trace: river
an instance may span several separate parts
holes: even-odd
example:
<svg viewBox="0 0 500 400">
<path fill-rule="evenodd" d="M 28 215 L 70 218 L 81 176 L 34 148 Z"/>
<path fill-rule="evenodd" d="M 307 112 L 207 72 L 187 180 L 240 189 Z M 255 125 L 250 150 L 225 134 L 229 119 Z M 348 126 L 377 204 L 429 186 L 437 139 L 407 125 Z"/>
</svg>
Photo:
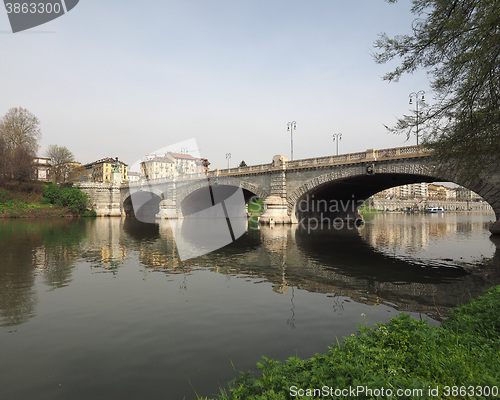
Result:
<svg viewBox="0 0 500 400">
<path fill-rule="evenodd" d="M 0 399 L 10 399 L 191 399 L 216 393 L 220 385 L 235 377 L 235 370 L 252 370 L 262 354 L 280 361 L 294 355 L 305 357 L 327 351 L 330 344 L 356 332 L 357 326 L 385 322 L 402 311 L 436 325 L 448 315 L 450 309 L 500 282 L 500 243 L 489 235 L 488 224 L 495 219 L 492 214 L 454 213 L 414 215 L 388 213 L 365 215 L 365 225 L 357 229 L 308 229 L 302 226 L 259 227 L 251 223 L 245 234 L 233 243 L 210 254 L 180 262 L 168 223 L 143 225 L 134 219 L 104 218 L 93 220 L 0 220 Z"/>
</svg>

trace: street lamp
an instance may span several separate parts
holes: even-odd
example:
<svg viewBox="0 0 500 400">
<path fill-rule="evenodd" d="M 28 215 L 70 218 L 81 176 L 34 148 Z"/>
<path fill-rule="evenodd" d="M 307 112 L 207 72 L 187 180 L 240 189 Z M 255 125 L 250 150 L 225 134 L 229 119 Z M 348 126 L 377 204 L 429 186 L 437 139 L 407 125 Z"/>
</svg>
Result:
<svg viewBox="0 0 500 400">
<path fill-rule="evenodd" d="M 230 167 L 230 165 L 231 153 L 226 153 L 227 165 L 227 169 L 231 168 Z"/>
<path fill-rule="evenodd" d="M 413 92 L 409 95 L 410 101 L 409 99 L 409 104 L 412 105 L 413 103 L 413 97 L 415 97 L 416 113 L 416 132 L 417 146 L 419 143 L 419 103 L 421 103 L 425 102 L 425 100 L 424 96 L 425 92 L 421 90 L 417 92 Z M 421 96 L 421 99 L 419 99 L 419 96 Z"/>
<path fill-rule="evenodd" d="M 287 123 L 287 131 L 289 131 L 291 135 L 291 161 L 293 161 L 293 130 L 296 130 L 296 121 L 292 121 Z"/>
<path fill-rule="evenodd" d="M 333 142 L 336 142 L 336 154 L 339 155 L 339 141 L 341 140 L 342 136 L 342 134 L 340 133 L 336 133 L 334 134 L 333 135 Z"/>
</svg>

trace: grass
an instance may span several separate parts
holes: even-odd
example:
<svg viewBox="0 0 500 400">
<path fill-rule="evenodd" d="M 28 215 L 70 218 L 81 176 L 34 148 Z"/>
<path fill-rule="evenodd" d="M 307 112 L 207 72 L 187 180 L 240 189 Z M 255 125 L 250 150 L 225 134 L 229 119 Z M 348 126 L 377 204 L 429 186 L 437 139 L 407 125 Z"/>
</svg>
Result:
<svg viewBox="0 0 500 400">
<path fill-rule="evenodd" d="M 482 296 L 454 309 L 448 319 L 439 327 L 428 325 L 426 320 L 416 320 L 405 314 L 400 314 L 386 323 L 376 325 L 372 328 L 366 326 L 360 327 L 358 333 L 332 345 L 326 354 L 318 354 L 310 359 L 290 358 L 283 363 L 263 357 L 256 365 L 261 372 L 243 372 L 213 399 L 246 399 L 302 399 L 325 398 L 312 390 L 324 388 L 338 389 L 361 386 L 376 389 L 384 388 L 393 390 L 393 398 L 402 399 L 423 398 L 427 399 L 498 398 L 498 396 L 482 396 L 478 393 L 484 387 L 498 387 L 500 383 L 500 285 L 489 290 Z M 396 389 L 414 389 L 411 395 L 396 396 Z M 355 399 L 390 398 L 361 393 Z M 326 398 L 344 399 L 353 397 L 341 395 Z M 298 389 L 304 389 L 303 396 L 298 396 Z M 434 389 L 432 397 L 429 392 L 430 388 Z"/>
</svg>

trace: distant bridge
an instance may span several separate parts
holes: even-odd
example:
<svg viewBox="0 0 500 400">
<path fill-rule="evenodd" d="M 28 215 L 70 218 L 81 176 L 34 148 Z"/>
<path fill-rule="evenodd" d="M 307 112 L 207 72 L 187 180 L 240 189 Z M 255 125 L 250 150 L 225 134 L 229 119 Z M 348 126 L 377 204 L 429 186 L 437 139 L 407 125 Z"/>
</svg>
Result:
<svg viewBox="0 0 500 400">
<path fill-rule="evenodd" d="M 228 196 L 238 188 L 242 187 L 247 203 L 254 195 L 264 200 L 264 212 L 260 219 L 260 223 L 297 223 L 303 218 L 355 218 L 360 204 L 372 195 L 382 190 L 401 185 L 422 182 L 450 181 L 474 191 L 492 206 L 497 220 L 491 229 L 492 233 L 500 234 L 500 172 L 494 171 L 488 180 L 463 181 L 451 170 L 438 169 L 429 152 L 419 145 L 378 150 L 371 149 L 363 152 L 290 161 L 284 156 L 274 156 L 272 163 L 243 167 L 213 170 L 206 174 L 181 176 L 173 180 L 161 179 L 123 185 L 107 183 L 82 183 L 79 187 L 90 195 L 91 202 L 99 216 L 124 216 L 134 214 L 132 196 L 145 196 L 143 209 L 139 211 L 157 218 L 183 218 L 198 210 L 207 185 L 207 178 L 221 196 Z"/>
</svg>

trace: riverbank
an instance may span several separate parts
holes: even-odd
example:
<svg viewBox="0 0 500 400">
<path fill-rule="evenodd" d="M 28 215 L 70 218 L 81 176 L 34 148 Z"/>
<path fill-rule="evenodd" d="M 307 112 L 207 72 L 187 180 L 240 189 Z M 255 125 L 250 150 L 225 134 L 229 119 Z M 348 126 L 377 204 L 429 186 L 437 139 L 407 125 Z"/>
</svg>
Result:
<svg viewBox="0 0 500 400">
<path fill-rule="evenodd" d="M 257 364 L 260 374 L 245 372 L 229 384 L 229 390 L 223 389 L 215 399 L 307 399 L 326 398 L 345 399 L 355 397 L 359 399 L 383 398 L 412 399 L 416 398 L 431 399 L 458 398 L 498 398 L 500 377 L 500 286 L 495 286 L 469 303 L 455 308 L 448 319 L 440 326 L 429 326 L 426 320 L 416 320 L 403 313 L 386 323 L 377 325 L 373 328 L 365 326 L 360 328 L 358 334 L 344 338 L 342 345 L 338 342 L 329 348 L 329 352 L 307 359 L 292 357 L 283 363 L 263 357 Z"/>
<path fill-rule="evenodd" d="M 0 218 L 42 218 L 65 217 L 94 216 L 91 211 L 86 212 L 85 207 L 79 206 L 86 201 L 86 195 L 74 193 L 73 197 L 62 194 L 62 189 L 55 185 L 38 182 L 29 182 L 20 184 L 16 182 L 3 183 L 0 187 Z M 76 192 L 78 189 L 70 188 L 69 190 Z M 73 206 L 78 202 L 79 208 Z"/>
</svg>

